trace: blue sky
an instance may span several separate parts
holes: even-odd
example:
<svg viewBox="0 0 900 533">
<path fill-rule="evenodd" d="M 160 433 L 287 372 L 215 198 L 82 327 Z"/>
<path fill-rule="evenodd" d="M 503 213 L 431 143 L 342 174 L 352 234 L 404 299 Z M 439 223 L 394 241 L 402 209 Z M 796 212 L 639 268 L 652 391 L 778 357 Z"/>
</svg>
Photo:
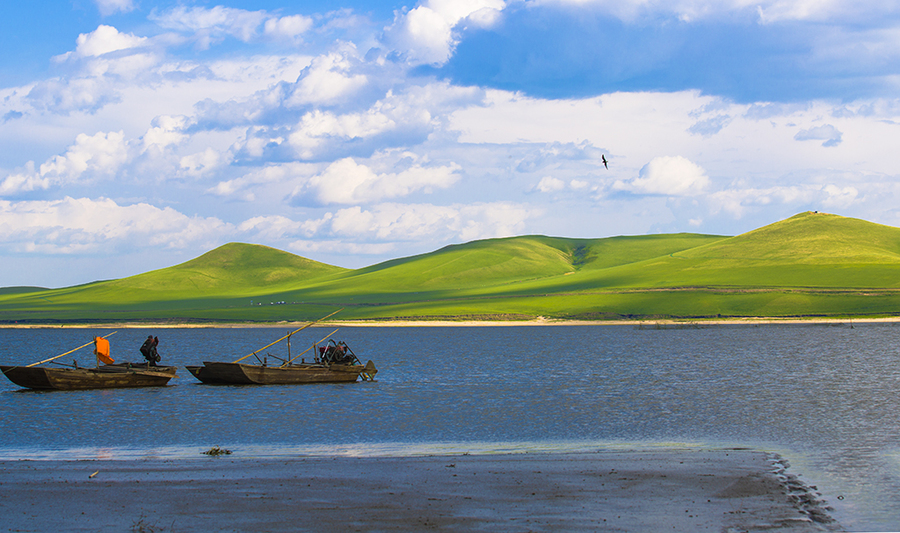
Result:
<svg viewBox="0 0 900 533">
<path fill-rule="evenodd" d="M 56 0 L 4 5 L 0 28 L 0 226 L 0 286 L 33 285 L 56 287 L 126 276 L 177 264 L 230 241 L 263 244 L 342 267 L 359 267 L 476 239 L 531 234 L 583 237 L 680 232 L 735 235 L 807 210 L 820 210 L 898 227 L 898 170 L 893 156 L 900 137 L 900 1 L 850 3 L 833 0 L 432 0 L 389 2 L 324 0 L 290 4 L 271 1 Z"/>
</svg>

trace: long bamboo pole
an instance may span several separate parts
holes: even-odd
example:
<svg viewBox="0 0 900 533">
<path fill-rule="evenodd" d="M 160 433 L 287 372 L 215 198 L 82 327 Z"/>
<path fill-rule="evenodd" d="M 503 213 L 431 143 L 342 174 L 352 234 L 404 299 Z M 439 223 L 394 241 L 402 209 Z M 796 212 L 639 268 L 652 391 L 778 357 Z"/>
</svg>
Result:
<svg viewBox="0 0 900 533">
<path fill-rule="evenodd" d="M 330 317 L 344 309 L 342 308 L 326 316 L 308 324 L 292 332 L 261 348 L 256 350 L 245 356 L 239 359 L 232 362 L 232 364 L 240 362 L 252 356 L 256 355 L 256 353 L 272 346 L 294 334 L 315 324 Z"/>
<path fill-rule="evenodd" d="M 340 329 L 336 329 L 309 348 L 295 357 L 280 366 L 284 366 L 291 363 L 299 357 L 310 351 L 312 349 L 319 344 L 323 342 L 336 333 Z"/>
<path fill-rule="evenodd" d="M 26 368 L 31 367 L 52 361 L 59 358 L 72 353 L 94 343 L 93 340 L 83 345 L 64 353 L 48 359 L 27 365 Z M 102 337 L 105 338 L 117 333 L 117 331 L 115 331 Z"/>
</svg>

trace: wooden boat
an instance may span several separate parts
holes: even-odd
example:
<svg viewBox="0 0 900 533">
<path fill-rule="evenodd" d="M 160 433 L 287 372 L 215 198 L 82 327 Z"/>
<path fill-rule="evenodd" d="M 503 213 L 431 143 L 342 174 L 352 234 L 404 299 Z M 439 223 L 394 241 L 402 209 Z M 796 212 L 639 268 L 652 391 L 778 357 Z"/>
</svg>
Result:
<svg viewBox="0 0 900 533">
<path fill-rule="evenodd" d="M 253 384 L 293 384 L 355 382 L 361 376 L 366 380 L 372 380 L 377 370 L 370 360 L 366 366 L 359 364 L 338 364 L 308 363 L 279 366 L 271 366 L 222 362 L 204 362 L 202 366 L 186 366 L 187 370 L 203 383 L 212 384 L 248 385 Z"/>
<path fill-rule="evenodd" d="M 12 366 L 0 365 L 0 369 L 9 380 L 22 387 L 44 390 L 75 390 L 136 387 L 165 386 L 176 374 L 177 367 L 161 366 L 151 366 L 147 363 L 119 363 L 85 368 L 77 368 L 37 366 Z"/>
<path fill-rule="evenodd" d="M 101 337 L 95 337 L 93 341 L 54 357 L 24 366 L 0 365 L 0 371 L 15 384 L 27 388 L 43 390 L 76 390 L 133 387 L 164 386 L 176 375 L 176 367 L 162 366 L 151 366 L 149 361 L 145 363 L 115 363 L 109 354 L 109 342 L 105 339 L 114 333 Z M 50 362 L 94 343 L 97 367 L 79 367 L 75 361 L 72 366 L 53 367 L 39 365 Z M 106 363 L 101 366 L 100 361 Z"/>
<path fill-rule="evenodd" d="M 204 384 L 227 385 L 333 383 L 354 382 L 361 377 L 364 381 L 373 380 L 377 370 L 371 359 L 365 366 L 345 343 L 331 340 L 329 345 L 318 346 L 339 330 L 334 331 L 300 354 L 291 358 L 290 347 L 290 339 L 292 335 L 328 317 L 321 319 L 306 325 L 244 357 L 233 362 L 214 362 L 206 361 L 200 366 L 186 366 L 187 370 Z M 261 359 L 258 353 L 286 339 L 289 353 L 285 359 L 268 353 Z M 311 350 L 315 350 L 314 362 L 308 363 L 303 360 L 297 365 L 293 362 Z M 240 362 L 254 355 L 260 364 L 248 364 Z M 282 363 L 272 366 L 268 365 L 269 356 Z"/>
</svg>

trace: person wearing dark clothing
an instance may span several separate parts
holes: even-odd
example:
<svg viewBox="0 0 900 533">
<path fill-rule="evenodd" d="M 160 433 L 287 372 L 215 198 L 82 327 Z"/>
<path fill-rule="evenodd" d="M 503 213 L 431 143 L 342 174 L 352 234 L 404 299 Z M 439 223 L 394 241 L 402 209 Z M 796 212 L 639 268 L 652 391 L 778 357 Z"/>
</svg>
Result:
<svg viewBox="0 0 900 533">
<path fill-rule="evenodd" d="M 157 337 L 150 335 L 144 342 L 140 348 L 141 353 L 151 366 L 157 366 L 156 364 L 160 359 L 157 349 L 159 341 Z"/>
</svg>

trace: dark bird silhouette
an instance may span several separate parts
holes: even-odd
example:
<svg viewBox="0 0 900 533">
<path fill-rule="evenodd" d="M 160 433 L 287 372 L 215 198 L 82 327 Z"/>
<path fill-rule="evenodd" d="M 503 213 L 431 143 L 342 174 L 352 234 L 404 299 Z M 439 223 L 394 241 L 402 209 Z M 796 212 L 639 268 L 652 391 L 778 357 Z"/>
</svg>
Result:
<svg viewBox="0 0 900 533">
<path fill-rule="evenodd" d="M 601 154 L 602 162 L 603 163 L 605 168 L 608 170 L 608 162 L 606 158 L 605 159 L 605 155 Z"/>
</svg>

